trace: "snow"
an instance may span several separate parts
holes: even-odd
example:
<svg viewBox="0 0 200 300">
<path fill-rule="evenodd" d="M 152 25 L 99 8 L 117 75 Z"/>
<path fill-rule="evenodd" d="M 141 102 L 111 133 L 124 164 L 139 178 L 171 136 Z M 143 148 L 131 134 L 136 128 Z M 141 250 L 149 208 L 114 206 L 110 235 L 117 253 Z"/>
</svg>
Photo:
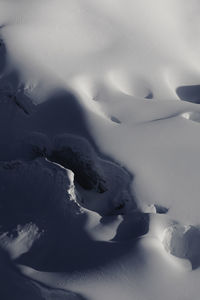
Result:
<svg viewBox="0 0 200 300">
<path fill-rule="evenodd" d="M 22 299 L 24 285 L 26 294 L 35 299 L 82 299 L 150 300 L 187 299 L 199 299 L 199 257 L 200 165 L 199 154 L 200 150 L 199 129 L 200 124 L 199 41 L 200 26 L 199 22 L 200 4 L 198 0 L 139 0 L 83 0 L 44 0 L 26 1 L 0 0 L 0 213 L 0 258 L 3 268 L 0 272 L 0 293 L 2 300 L 10 300 L 13 296 L 5 282 L 9 282 L 16 292 L 16 300 Z"/>
<path fill-rule="evenodd" d="M 199 265 L 199 254 L 200 234 L 199 229 L 194 227 L 195 226 L 185 226 L 175 225 L 168 228 L 166 228 L 164 232 L 163 243 L 165 250 L 175 256 L 182 258 L 189 259 L 191 262 L 193 268 L 197 268 Z"/>
<path fill-rule="evenodd" d="M 12 236 L 10 237 L 9 238 L 8 233 L 3 233 L 0 237 L 0 243 L 1 247 L 7 251 L 10 255 L 11 258 L 14 259 L 25 253 L 29 251 L 33 244 L 40 236 L 38 227 L 34 224 L 29 223 L 31 224 L 27 224 L 23 227 L 22 227 L 18 225 L 16 230 L 17 232 L 17 236 L 16 238 Z"/>
</svg>

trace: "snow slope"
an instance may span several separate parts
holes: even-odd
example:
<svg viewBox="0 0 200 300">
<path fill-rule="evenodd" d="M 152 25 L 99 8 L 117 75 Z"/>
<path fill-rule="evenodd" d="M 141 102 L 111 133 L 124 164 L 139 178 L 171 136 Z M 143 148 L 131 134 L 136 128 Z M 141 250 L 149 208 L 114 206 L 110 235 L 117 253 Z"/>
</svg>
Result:
<svg viewBox="0 0 200 300">
<path fill-rule="evenodd" d="M 155 299 L 198 300 L 200 291 L 199 287 L 200 243 L 199 233 L 200 189 L 199 135 L 200 117 L 200 83 L 199 76 L 200 60 L 199 23 L 200 3 L 196 0 L 122 0 L 67 0 L 30 1 L 24 0 L 0 0 L 0 197 L 1 232 L 0 245 L 18 267 L 14 276 L 10 270 L 11 261 L 5 260 L 4 266 L 9 278 L 23 285 L 20 272 L 26 275 L 27 286 L 31 296 L 32 284 L 37 285 L 38 300 L 43 290 L 45 299 L 78 297 L 82 295 L 86 299 L 147 300 Z M 6 300 L 14 296 L 0 289 L 0 295 Z M 70 297 L 69 291 L 79 294 Z"/>
</svg>

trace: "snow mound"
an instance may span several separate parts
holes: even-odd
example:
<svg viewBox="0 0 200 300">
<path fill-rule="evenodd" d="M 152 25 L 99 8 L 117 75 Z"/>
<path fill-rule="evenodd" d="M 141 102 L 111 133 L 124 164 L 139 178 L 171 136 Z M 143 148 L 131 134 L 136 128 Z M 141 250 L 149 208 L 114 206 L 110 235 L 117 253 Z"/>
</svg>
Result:
<svg viewBox="0 0 200 300">
<path fill-rule="evenodd" d="M 24 226 L 18 225 L 15 231 L 11 235 L 7 232 L 3 233 L 0 237 L 0 246 L 8 252 L 11 258 L 11 259 L 15 259 L 24 253 L 28 252 L 36 240 L 40 237 L 41 233 L 39 232 L 39 228 L 34 224 L 33 223 L 29 223 Z"/>
<path fill-rule="evenodd" d="M 163 245 L 166 251 L 171 254 L 177 257 L 190 260 L 191 263 L 193 268 L 195 268 L 199 266 L 200 262 L 200 231 L 197 227 L 189 225 L 190 226 L 185 226 L 177 224 L 165 228 L 163 240 Z"/>
<path fill-rule="evenodd" d="M 114 163 L 98 157 L 94 149 L 86 139 L 67 134 L 57 135 L 54 144 L 52 154 L 49 158 L 50 160 L 60 164 L 64 167 L 73 171 L 77 185 L 77 189 L 81 198 L 80 200 L 81 205 L 88 209 L 93 210 L 103 215 L 107 215 L 118 214 L 123 212 L 127 212 L 136 208 L 136 204 L 129 190 L 132 179 L 128 172 L 121 167 Z"/>
</svg>

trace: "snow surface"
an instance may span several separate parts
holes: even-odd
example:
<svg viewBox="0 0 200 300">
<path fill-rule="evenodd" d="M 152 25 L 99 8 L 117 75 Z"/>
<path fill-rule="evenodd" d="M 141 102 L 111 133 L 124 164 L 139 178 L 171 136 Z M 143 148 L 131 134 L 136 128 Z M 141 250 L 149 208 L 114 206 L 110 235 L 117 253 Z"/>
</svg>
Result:
<svg viewBox="0 0 200 300">
<path fill-rule="evenodd" d="M 200 188 L 200 141 L 199 137 L 200 115 L 200 84 L 199 77 L 200 57 L 199 24 L 200 4 L 198 0 L 100 0 L 34 0 L 0 0 L 0 250 L 0 295 L 2 300 L 41 299 L 64 299 L 167 300 L 199 300 L 200 240 L 199 236 Z"/>
</svg>

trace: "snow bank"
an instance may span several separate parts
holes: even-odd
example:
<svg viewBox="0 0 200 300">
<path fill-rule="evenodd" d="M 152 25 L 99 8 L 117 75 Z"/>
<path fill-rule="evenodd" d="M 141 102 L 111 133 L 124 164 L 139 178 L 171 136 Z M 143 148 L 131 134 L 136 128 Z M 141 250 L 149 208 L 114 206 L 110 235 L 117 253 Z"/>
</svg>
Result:
<svg viewBox="0 0 200 300">
<path fill-rule="evenodd" d="M 124 169 L 116 164 L 104 159 L 99 158 L 87 140 L 72 135 L 68 135 L 60 135 L 55 138 L 52 154 L 50 157 L 51 160 L 56 162 L 73 171 L 75 175 L 75 179 L 78 184 L 77 189 L 79 192 L 80 198 L 79 200 L 82 206 L 86 207 L 87 209 L 91 209 L 103 215 L 116 214 L 130 211 L 136 208 L 136 204 L 133 197 L 131 196 L 129 188 L 132 178 Z"/>
</svg>

